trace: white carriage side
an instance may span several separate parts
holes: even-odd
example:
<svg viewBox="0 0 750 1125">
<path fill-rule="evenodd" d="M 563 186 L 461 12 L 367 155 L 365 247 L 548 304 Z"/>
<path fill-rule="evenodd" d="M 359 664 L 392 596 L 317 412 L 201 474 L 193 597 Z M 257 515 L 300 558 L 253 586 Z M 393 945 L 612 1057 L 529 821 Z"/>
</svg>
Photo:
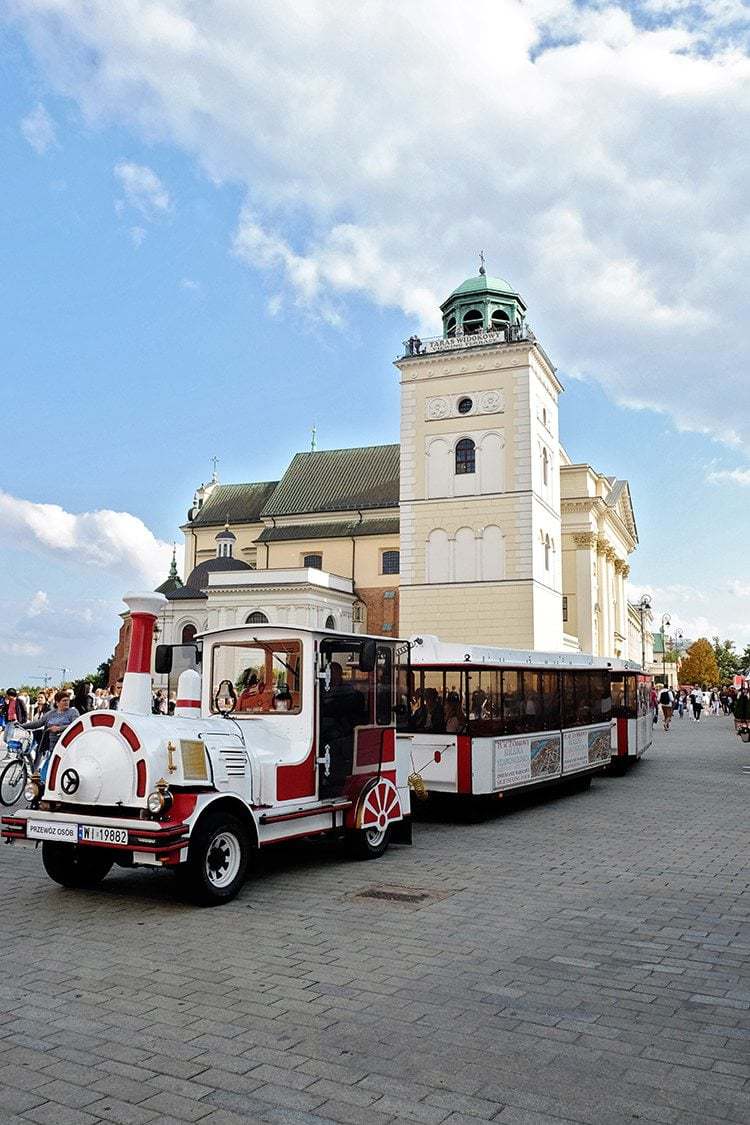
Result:
<svg viewBox="0 0 750 1125">
<path fill-rule="evenodd" d="M 409 748 L 412 769 L 428 792 L 469 796 L 501 796 L 509 792 L 541 785 L 558 785 L 573 778 L 587 778 L 611 765 L 613 736 L 611 674 L 638 672 L 633 662 L 577 654 L 536 652 L 442 642 L 434 635 L 413 639 L 409 663 L 402 663 L 399 675 L 399 718 L 397 740 Z"/>
</svg>

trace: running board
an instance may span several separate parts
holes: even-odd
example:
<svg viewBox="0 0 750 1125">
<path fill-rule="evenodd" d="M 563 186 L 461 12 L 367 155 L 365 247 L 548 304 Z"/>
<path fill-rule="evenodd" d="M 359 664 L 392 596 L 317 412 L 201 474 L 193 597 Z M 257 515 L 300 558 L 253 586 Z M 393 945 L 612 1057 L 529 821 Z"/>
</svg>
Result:
<svg viewBox="0 0 750 1125">
<path fill-rule="evenodd" d="M 260 825 L 270 825 L 290 821 L 307 817 L 328 814 L 334 814 L 352 807 L 353 801 L 344 801 L 337 803 L 310 807 L 286 813 L 262 815 L 259 819 Z"/>
</svg>

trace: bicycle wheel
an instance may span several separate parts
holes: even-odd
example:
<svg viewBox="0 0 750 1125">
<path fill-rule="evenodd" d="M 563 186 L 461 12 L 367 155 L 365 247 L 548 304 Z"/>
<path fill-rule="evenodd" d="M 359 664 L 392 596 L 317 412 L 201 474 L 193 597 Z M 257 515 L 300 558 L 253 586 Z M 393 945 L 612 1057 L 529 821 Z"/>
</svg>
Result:
<svg viewBox="0 0 750 1125">
<path fill-rule="evenodd" d="M 7 763 L 0 774 L 0 804 L 9 807 L 17 803 L 23 794 L 27 779 L 27 768 L 25 762 L 19 759 L 14 759 Z"/>
</svg>

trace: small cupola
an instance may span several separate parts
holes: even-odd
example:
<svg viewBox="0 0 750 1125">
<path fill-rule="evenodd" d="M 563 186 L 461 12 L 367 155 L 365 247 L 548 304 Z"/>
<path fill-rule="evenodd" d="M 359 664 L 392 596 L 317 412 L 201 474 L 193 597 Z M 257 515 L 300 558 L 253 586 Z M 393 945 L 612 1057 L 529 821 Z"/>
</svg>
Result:
<svg viewBox="0 0 750 1125">
<path fill-rule="evenodd" d="M 450 337 L 502 330 L 510 325 L 523 325 L 526 313 L 526 305 L 520 296 L 505 279 L 487 276 L 482 253 L 479 274 L 466 280 L 456 288 L 441 306 L 444 337 Z"/>
<path fill-rule="evenodd" d="M 236 535 L 230 530 L 228 520 L 224 528 L 215 536 L 216 548 L 216 558 L 233 558 L 234 546 L 236 542 Z"/>
</svg>

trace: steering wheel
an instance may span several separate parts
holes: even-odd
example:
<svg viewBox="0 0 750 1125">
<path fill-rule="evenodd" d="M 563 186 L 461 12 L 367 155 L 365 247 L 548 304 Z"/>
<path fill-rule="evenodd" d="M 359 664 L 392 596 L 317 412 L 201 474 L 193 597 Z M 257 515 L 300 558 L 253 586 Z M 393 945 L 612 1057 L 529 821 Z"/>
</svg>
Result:
<svg viewBox="0 0 750 1125">
<path fill-rule="evenodd" d="M 237 704 L 237 696 L 232 681 L 228 679 L 224 679 L 219 684 L 213 700 L 215 710 L 224 715 L 230 715 L 235 711 Z"/>
</svg>

